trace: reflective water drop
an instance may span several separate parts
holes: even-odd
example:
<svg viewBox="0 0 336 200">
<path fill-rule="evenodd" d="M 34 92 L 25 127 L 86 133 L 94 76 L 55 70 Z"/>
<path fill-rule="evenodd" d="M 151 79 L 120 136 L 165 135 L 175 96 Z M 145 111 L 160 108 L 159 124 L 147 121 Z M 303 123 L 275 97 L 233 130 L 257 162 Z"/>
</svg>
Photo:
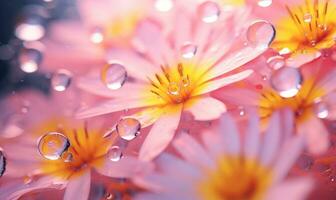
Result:
<svg viewBox="0 0 336 200">
<path fill-rule="evenodd" d="M 116 127 L 116 129 L 118 133 L 121 138 L 129 141 L 133 139 L 138 135 L 141 128 L 141 126 L 140 122 L 136 119 L 130 118 L 124 118 L 119 121 Z"/>
<path fill-rule="evenodd" d="M 325 102 L 321 100 L 317 100 L 314 104 L 313 109 L 315 113 L 318 118 L 323 119 L 327 118 L 329 114 L 329 105 Z"/>
<path fill-rule="evenodd" d="M 179 95 L 180 91 L 180 89 L 181 89 L 179 84 L 175 82 L 170 82 L 168 86 L 168 94 L 173 95 Z"/>
<path fill-rule="evenodd" d="M 202 21 L 206 23 L 213 23 L 217 21 L 219 17 L 221 12 L 220 7 L 217 3 L 211 1 L 207 1 L 203 3 L 198 7 L 198 12 L 199 16 L 201 16 Z"/>
<path fill-rule="evenodd" d="M 2 151 L 0 149 L 0 177 L 2 177 L 5 172 L 6 168 L 6 159 Z"/>
<path fill-rule="evenodd" d="M 99 43 L 103 42 L 104 38 L 103 31 L 101 28 L 97 27 L 93 28 L 95 29 L 92 29 L 90 37 L 91 42 L 95 44 L 99 44 Z"/>
<path fill-rule="evenodd" d="M 271 69 L 276 70 L 284 66 L 285 65 L 285 61 L 284 57 L 280 56 L 272 56 L 274 57 L 270 57 L 267 61 L 267 62 L 268 65 Z"/>
<path fill-rule="evenodd" d="M 291 51 L 289 48 L 285 47 L 286 48 L 282 48 L 279 52 L 280 55 L 285 55 L 290 53 Z"/>
<path fill-rule="evenodd" d="M 24 176 L 23 179 L 23 183 L 27 185 L 28 184 L 30 184 L 33 180 L 33 176 L 30 174 L 28 174 Z"/>
<path fill-rule="evenodd" d="M 118 89 L 122 87 L 126 81 L 127 77 L 127 72 L 123 65 L 116 63 L 113 63 L 109 64 L 104 67 L 103 68 L 101 72 L 101 79 L 102 81 L 109 89 L 114 90 Z"/>
<path fill-rule="evenodd" d="M 300 90 L 303 79 L 303 78 L 300 72 L 297 68 L 287 67 L 282 67 L 273 73 L 270 79 L 272 88 L 277 91 L 281 97 L 286 98 L 290 98 L 295 96 L 299 91 Z"/>
<path fill-rule="evenodd" d="M 190 84 L 190 80 L 188 75 L 183 77 L 182 78 L 182 83 L 184 87 L 188 87 Z"/>
<path fill-rule="evenodd" d="M 268 7 L 272 4 L 272 0 L 259 0 L 258 3 L 259 6 L 262 7 Z"/>
<path fill-rule="evenodd" d="M 69 148 L 70 144 L 68 138 L 64 135 L 60 133 L 56 132 L 50 132 L 41 137 L 38 143 L 38 149 L 41 155 L 46 158 L 50 160 L 56 160 L 60 159 L 62 154 Z"/>
<path fill-rule="evenodd" d="M 197 50 L 197 46 L 189 43 L 184 45 L 183 45 L 180 50 L 183 58 L 189 59 L 193 58 L 196 54 Z"/>
<path fill-rule="evenodd" d="M 303 21 L 306 23 L 310 23 L 312 20 L 312 15 L 309 13 L 307 13 L 303 15 Z"/>
<path fill-rule="evenodd" d="M 239 106 L 238 108 L 239 114 L 240 116 L 244 116 L 245 114 L 245 108 L 243 106 Z"/>
<path fill-rule="evenodd" d="M 70 86 L 71 82 L 72 75 L 70 71 L 63 69 L 61 69 L 54 73 L 51 79 L 51 83 L 54 90 L 57 91 L 61 92 L 64 91 Z"/>
<path fill-rule="evenodd" d="M 36 49 L 25 48 L 21 49 L 18 59 L 20 67 L 24 72 L 29 73 L 35 72 L 38 68 L 42 60 L 42 53 L 38 50 Z"/>
<path fill-rule="evenodd" d="M 156 0 L 155 3 L 155 5 L 154 5 L 157 10 L 161 12 L 167 12 L 171 10 L 173 6 L 173 4 L 172 0 Z"/>
<path fill-rule="evenodd" d="M 248 28 L 246 33 L 247 39 L 250 45 L 255 47 L 261 50 L 263 50 L 267 49 L 272 42 L 274 40 L 276 31 L 275 30 L 274 26 L 270 23 L 266 21 L 264 21 L 260 20 L 262 21 L 257 21 L 251 24 Z"/>
<path fill-rule="evenodd" d="M 73 155 L 70 151 L 66 151 L 62 153 L 61 158 L 64 162 L 69 163 L 67 162 L 72 162 L 73 160 Z"/>
<path fill-rule="evenodd" d="M 115 162 L 119 161 L 122 157 L 123 156 L 122 151 L 119 147 L 120 146 L 113 146 L 108 150 L 107 157 L 108 159 Z"/>
</svg>

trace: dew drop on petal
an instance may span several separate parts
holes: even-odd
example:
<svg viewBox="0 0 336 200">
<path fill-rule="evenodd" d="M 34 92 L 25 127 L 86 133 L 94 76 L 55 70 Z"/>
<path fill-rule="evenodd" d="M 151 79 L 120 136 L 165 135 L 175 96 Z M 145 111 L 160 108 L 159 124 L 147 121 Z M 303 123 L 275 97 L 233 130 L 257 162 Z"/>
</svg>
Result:
<svg viewBox="0 0 336 200">
<path fill-rule="evenodd" d="M 69 151 L 64 151 L 61 156 L 61 158 L 63 161 L 64 162 L 68 163 L 73 161 L 73 154 Z"/>
<path fill-rule="evenodd" d="M 325 102 L 322 100 L 318 100 L 314 103 L 313 108 L 314 112 L 317 117 L 321 119 L 324 119 L 328 117 L 329 113 L 329 105 Z"/>
<path fill-rule="evenodd" d="M 5 172 L 6 168 L 6 159 L 2 151 L 0 149 L 0 177 L 2 177 Z"/>
<path fill-rule="evenodd" d="M 268 66 L 272 69 L 275 70 L 279 69 L 285 65 L 285 61 L 284 57 L 280 56 L 272 56 L 274 57 L 270 57 L 267 61 Z"/>
<path fill-rule="evenodd" d="M 33 178 L 31 174 L 28 174 L 24 176 L 23 179 L 23 183 L 27 185 L 28 184 L 30 184 L 33 180 Z"/>
<path fill-rule="evenodd" d="M 172 0 L 156 0 L 155 3 L 155 5 L 154 5 L 156 9 L 157 10 L 161 12 L 166 12 L 170 11 L 173 7 L 173 5 L 174 5 Z"/>
<path fill-rule="evenodd" d="M 120 160 L 121 159 L 123 155 L 122 150 L 118 147 L 120 146 L 113 146 L 108 150 L 107 154 L 107 158 L 112 161 L 116 162 Z"/>
<path fill-rule="evenodd" d="M 20 52 L 18 58 L 19 63 L 21 70 L 27 73 L 32 73 L 38 70 L 40 64 L 42 60 L 42 54 L 39 50 L 30 48 L 22 48 Z"/>
<path fill-rule="evenodd" d="M 188 75 L 181 78 L 183 79 L 181 80 L 182 84 L 184 87 L 188 87 L 190 84 L 190 80 Z"/>
<path fill-rule="evenodd" d="M 38 148 L 41 155 L 47 159 L 52 160 L 56 160 L 60 159 L 62 154 L 69 148 L 70 144 L 68 138 L 64 135 L 60 133 L 56 132 L 50 132 L 41 137 L 38 143 Z"/>
<path fill-rule="evenodd" d="M 63 69 L 61 69 L 54 73 L 51 79 L 51 83 L 54 90 L 57 91 L 62 92 L 66 90 L 70 85 L 71 83 L 72 75 L 70 71 Z"/>
<path fill-rule="evenodd" d="M 173 95 L 179 95 L 180 93 L 180 91 L 181 89 L 179 84 L 175 82 L 170 82 L 168 86 L 168 94 Z"/>
<path fill-rule="evenodd" d="M 103 67 L 103 68 L 101 71 L 101 79 L 104 84 L 108 88 L 112 90 L 116 90 L 121 88 L 124 84 L 126 82 L 127 76 L 127 72 L 124 66 L 120 64 L 116 63 L 112 63 Z"/>
<path fill-rule="evenodd" d="M 219 17 L 221 12 L 220 7 L 217 3 L 211 1 L 207 1 L 198 6 L 198 13 L 201 18 L 203 22 L 208 23 L 213 23 L 217 21 Z"/>
<path fill-rule="evenodd" d="M 101 28 L 97 27 L 93 28 L 91 32 L 90 37 L 91 42 L 95 44 L 99 44 L 103 42 L 104 38 L 103 30 Z"/>
<path fill-rule="evenodd" d="M 300 90 L 303 79 L 303 78 L 299 70 L 300 69 L 289 67 L 283 67 L 273 72 L 270 79 L 271 84 L 272 88 L 278 92 L 281 97 L 286 98 L 290 98 L 295 96 L 299 91 Z"/>
<path fill-rule="evenodd" d="M 262 21 L 257 21 L 251 24 L 248 28 L 246 34 L 247 39 L 250 45 L 257 48 L 261 50 L 263 50 L 267 49 L 272 42 L 274 40 L 276 31 L 275 30 L 274 26 L 270 23 L 266 21 L 260 20 Z"/>
<path fill-rule="evenodd" d="M 272 4 L 272 0 L 259 0 L 258 2 L 258 6 L 263 7 L 268 7 Z"/>
<path fill-rule="evenodd" d="M 306 23 L 310 23 L 312 20 L 312 15 L 309 13 L 307 13 L 303 15 L 303 21 Z"/>
<path fill-rule="evenodd" d="M 125 140 L 129 141 L 134 139 L 139 133 L 141 128 L 141 124 L 140 123 L 137 119 L 131 118 L 124 118 L 119 121 L 116 127 L 116 129 L 120 137 Z"/>
<path fill-rule="evenodd" d="M 45 32 L 45 28 L 40 24 L 37 22 L 30 21 L 26 21 L 17 25 L 15 31 L 15 35 L 20 39 L 26 41 L 35 41 L 40 39 L 44 36 Z"/>
<path fill-rule="evenodd" d="M 243 106 L 239 106 L 238 109 L 239 114 L 240 116 L 244 116 L 245 114 L 245 108 Z"/>
<path fill-rule="evenodd" d="M 184 45 L 183 45 L 180 50 L 183 58 L 189 59 L 193 58 L 196 54 L 197 50 L 197 46 L 189 43 L 188 43 Z"/>
</svg>

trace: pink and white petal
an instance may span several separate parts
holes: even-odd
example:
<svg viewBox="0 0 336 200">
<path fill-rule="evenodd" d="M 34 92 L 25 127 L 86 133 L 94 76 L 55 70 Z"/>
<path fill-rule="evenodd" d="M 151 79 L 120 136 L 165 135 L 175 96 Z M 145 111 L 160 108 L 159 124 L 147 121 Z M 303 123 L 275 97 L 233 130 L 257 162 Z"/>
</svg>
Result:
<svg viewBox="0 0 336 200">
<path fill-rule="evenodd" d="M 223 134 L 219 134 L 209 130 L 204 132 L 201 134 L 202 140 L 208 152 L 214 160 L 215 160 L 225 152 L 224 142 L 225 140 L 225 135 Z"/>
<path fill-rule="evenodd" d="M 101 115 L 115 112 L 120 111 L 126 109 L 140 108 L 143 107 L 153 106 L 159 102 L 152 102 L 152 101 L 139 98 L 133 99 L 129 98 L 127 99 L 123 99 L 117 98 L 119 99 L 115 99 L 107 101 L 106 101 L 95 106 L 90 108 L 86 108 L 78 111 L 76 115 L 76 117 L 80 119 L 92 117 Z"/>
<path fill-rule="evenodd" d="M 202 86 L 195 90 L 192 94 L 193 96 L 197 96 L 199 95 L 208 93 L 216 90 L 221 88 L 225 86 L 242 80 L 246 78 L 252 74 L 254 72 L 251 70 L 247 70 L 228 76 L 221 78 L 213 80 L 210 80 L 204 83 L 203 84 Z"/>
<path fill-rule="evenodd" d="M 329 135 L 328 131 L 321 120 L 313 116 L 309 119 L 307 121 L 303 122 L 298 125 L 298 134 L 302 134 L 306 140 L 306 144 L 309 152 L 315 154 L 321 154 L 328 150 L 329 144 Z"/>
<path fill-rule="evenodd" d="M 173 108 L 162 108 L 164 109 L 168 109 L 154 124 L 152 128 L 148 134 L 140 150 L 139 155 L 139 159 L 147 161 L 151 160 L 161 153 L 169 144 L 173 138 L 176 130 L 179 124 L 180 119 L 182 110 L 182 105 L 177 105 Z"/>
<path fill-rule="evenodd" d="M 231 117 L 227 114 L 225 114 L 221 117 L 220 122 L 220 134 L 222 134 L 224 139 L 223 146 L 224 144 L 225 152 L 231 155 L 239 155 L 241 150 L 240 137 L 236 124 L 232 117 Z"/>
<path fill-rule="evenodd" d="M 251 158 L 254 159 L 258 157 L 259 150 L 260 146 L 260 135 L 259 120 L 258 116 L 254 113 L 252 114 L 251 114 L 249 122 L 248 127 L 245 134 L 244 149 L 244 154 L 247 158 Z"/>
<path fill-rule="evenodd" d="M 93 45 L 90 40 L 90 36 L 87 30 L 79 20 L 77 21 L 72 20 L 63 21 L 54 23 L 53 23 L 49 31 L 50 35 L 49 36 L 53 41 L 62 43 L 63 44 L 71 44 L 84 45 L 82 44 L 92 45 L 92 47 L 94 47 L 94 43 Z"/>
<path fill-rule="evenodd" d="M 262 147 L 260 154 L 260 158 L 261 162 L 265 165 L 270 165 L 274 158 L 278 152 L 278 150 L 280 143 L 280 132 L 281 134 L 280 125 L 280 116 L 279 112 L 275 112 L 272 116 L 270 120 L 269 125 L 264 135 Z"/>
<path fill-rule="evenodd" d="M 260 95 L 259 93 L 255 91 L 250 89 L 236 88 L 225 88 L 222 92 L 222 89 L 221 91 L 214 95 L 223 101 L 232 103 L 236 105 L 247 106 L 258 106 L 259 104 L 258 100 L 259 102 Z"/>
<path fill-rule="evenodd" d="M 186 193 L 181 194 L 183 193 L 144 193 L 146 192 L 138 194 L 135 196 L 135 200 L 175 200 L 179 199 L 188 200 L 194 200 L 198 199 L 198 197 L 194 195 L 192 194 L 194 193 L 184 194 Z"/>
<path fill-rule="evenodd" d="M 118 178 L 130 178 L 134 176 L 136 176 L 143 173 L 145 174 L 153 169 L 153 168 L 152 164 L 147 162 L 141 161 L 134 157 L 129 156 L 125 157 L 127 156 L 121 158 L 118 162 L 114 162 L 107 159 L 102 167 L 96 169 L 99 173 L 109 177 Z"/>
<path fill-rule="evenodd" d="M 300 67 L 305 64 L 310 62 L 320 57 L 321 55 L 322 54 L 318 51 L 309 51 L 305 53 L 298 53 L 291 55 L 291 57 L 286 60 L 286 66 L 296 67 Z"/>
<path fill-rule="evenodd" d="M 205 97 L 197 97 L 189 100 L 185 106 L 185 111 L 187 111 L 191 112 L 195 119 L 196 120 L 206 121 L 207 120 L 213 120 L 219 118 L 225 111 L 226 113 L 226 107 L 224 103 L 214 98 L 207 96 Z"/>
<path fill-rule="evenodd" d="M 180 10 L 181 11 L 177 11 L 176 16 L 175 14 L 176 18 L 174 22 L 176 23 L 174 27 L 175 27 L 173 31 L 174 37 L 175 47 L 178 52 L 182 46 L 187 42 L 189 41 L 191 37 L 191 33 L 192 29 L 191 26 L 191 22 L 189 13 L 182 11 L 182 8 L 180 7 L 176 8 Z"/>
<path fill-rule="evenodd" d="M 286 195 L 286 199 L 289 200 L 302 200 L 306 199 L 313 188 L 314 182 L 313 184 L 313 179 L 309 177 L 302 177 L 298 178 L 293 178 L 292 180 L 288 180 L 280 183 L 274 186 L 268 193 L 266 199 L 269 200 L 283 200 L 284 198 L 284 194 Z"/>
<path fill-rule="evenodd" d="M 198 142 L 189 135 L 186 133 L 181 133 L 178 138 L 174 140 L 173 145 L 175 148 L 184 159 L 185 160 L 195 165 L 197 165 L 203 168 L 209 168 L 214 166 L 214 162 L 211 158 L 210 156 Z"/>
<path fill-rule="evenodd" d="M 315 87 L 319 88 L 322 88 L 326 95 L 327 94 L 331 92 L 334 92 L 336 89 L 336 70 L 331 70 L 333 71 L 329 71 L 328 74 L 325 75 L 322 80 L 319 81 L 317 86 Z"/>
<path fill-rule="evenodd" d="M 160 117 L 164 111 L 165 110 L 159 107 L 151 107 L 143 110 L 132 115 L 126 116 L 124 117 L 127 118 L 133 118 L 138 120 L 141 124 L 141 128 L 144 128 L 149 126 L 156 122 Z"/>
<path fill-rule="evenodd" d="M 82 175 L 78 177 L 71 177 L 69 181 L 65 190 L 64 199 L 65 200 L 71 200 L 76 199 L 83 200 L 87 200 L 89 196 L 90 191 L 91 177 L 91 173 L 89 170 Z"/>
<path fill-rule="evenodd" d="M 304 138 L 302 135 L 298 135 L 291 138 L 284 143 L 281 148 L 277 159 L 274 164 L 274 182 L 278 182 L 282 180 L 288 173 L 291 168 L 299 156 L 302 152 L 304 145 Z"/>
</svg>

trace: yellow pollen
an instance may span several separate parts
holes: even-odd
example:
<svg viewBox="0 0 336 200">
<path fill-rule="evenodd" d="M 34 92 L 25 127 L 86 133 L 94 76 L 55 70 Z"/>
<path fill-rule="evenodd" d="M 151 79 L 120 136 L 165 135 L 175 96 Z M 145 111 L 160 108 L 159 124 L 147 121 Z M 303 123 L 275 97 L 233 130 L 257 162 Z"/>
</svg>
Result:
<svg viewBox="0 0 336 200">
<path fill-rule="evenodd" d="M 336 24 L 335 17 L 336 19 L 336 14 L 335 10 L 336 6 L 332 4 L 329 0 L 305 0 L 304 4 L 300 6 L 292 8 L 286 5 L 285 7 L 287 11 L 289 16 L 281 20 L 275 24 L 277 30 L 277 34 L 275 40 L 272 45 L 272 47 L 278 50 L 288 49 L 292 52 L 309 50 L 311 49 L 315 49 L 319 50 L 332 47 L 335 43 Z"/>
<path fill-rule="evenodd" d="M 314 81 L 309 79 L 304 81 L 297 95 L 293 97 L 289 98 L 284 98 L 280 96 L 277 92 L 271 89 L 266 89 L 262 93 L 260 97 L 259 104 L 259 109 L 260 117 L 265 120 L 269 119 L 273 112 L 279 109 L 284 108 L 289 108 L 295 113 L 296 121 L 299 122 L 305 121 L 307 119 L 313 114 L 313 106 L 316 100 L 320 99 L 324 94 L 323 88 L 318 88 L 314 86 Z"/>
<path fill-rule="evenodd" d="M 272 175 L 271 171 L 266 167 L 256 160 L 248 160 L 242 157 L 227 157 L 220 160 L 217 164 L 217 169 L 208 171 L 208 175 L 198 186 L 199 191 L 203 199 L 220 200 L 257 200 L 262 198 L 270 184 L 271 183 Z"/>
</svg>

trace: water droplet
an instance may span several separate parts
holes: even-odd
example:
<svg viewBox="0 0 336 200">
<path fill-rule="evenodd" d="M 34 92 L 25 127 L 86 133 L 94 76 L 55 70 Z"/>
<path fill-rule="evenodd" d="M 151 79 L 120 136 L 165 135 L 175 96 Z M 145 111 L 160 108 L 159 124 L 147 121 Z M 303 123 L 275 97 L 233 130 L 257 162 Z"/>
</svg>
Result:
<svg viewBox="0 0 336 200">
<path fill-rule="evenodd" d="M 259 0 L 258 3 L 259 6 L 262 7 L 268 7 L 272 4 L 272 0 Z"/>
<path fill-rule="evenodd" d="M 184 87 L 188 87 L 190 84 L 190 80 L 188 75 L 183 77 L 182 78 L 182 83 Z"/>
<path fill-rule="evenodd" d="M 262 21 L 257 21 L 251 24 L 248 28 L 246 33 L 247 39 L 250 45 L 255 47 L 261 50 L 263 50 L 267 49 L 272 42 L 274 40 L 276 31 L 275 30 L 274 26 L 270 23 L 266 21 L 264 21 L 260 20 Z"/>
<path fill-rule="evenodd" d="M 73 161 L 73 155 L 70 151 L 66 151 L 62 153 L 61 158 L 64 162 L 68 163 Z"/>
<path fill-rule="evenodd" d="M 329 114 L 329 105 L 325 102 L 320 99 L 316 101 L 315 102 L 313 108 L 313 109 L 315 113 L 318 118 L 323 119 L 327 118 Z"/>
<path fill-rule="evenodd" d="M 155 3 L 155 5 L 154 5 L 157 10 L 161 12 L 167 12 L 171 10 L 173 6 L 173 4 L 172 0 L 156 0 Z"/>
<path fill-rule="evenodd" d="M 42 60 L 42 54 L 39 50 L 30 48 L 24 48 L 22 49 L 21 50 L 18 59 L 20 67 L 24 72 L 29 73 L 35 72 L 39 67 L 40 64 Z"/>
<path fill-rule="evenodd" d="M 245 114 L 245 108 L 243 106 L 239 106 L 238 108 L 239 114 L 240 116 L 244 116 Z"/>
<path fill-rule="evenodd" d="M 303 78 L 299 70 L 300 69 L 289 67 L 283 67 L 279 69 L 273 72 L 273 73 L 270 80 L 271 81 L 271 85 L 273 89 L 277 91 L 281 97 L 286 98 L 290 98 L 295 96 L 299 91 L 300 90 L 303 79 Z"/>
<path fill-rule="evenodd" d="M 57 91 L 61 92 L 64 91 L 70 86 L 71 82 L 72 75 L 70 71 L 63 69 L 61 69 L 54 73 L 51 79 L 51 83 L 54 90 Z"/>
<path fill-rule="evenodd" d="M 23 183 L 27 185 L 28 184 L 30 184 L 33 180 L 33 178 L 31 174 L 27 174 L 29 175 L 25 175 L 23 178 Z"/>
<path fill-rule="evenodd" d="M 175 95 L 179 95 L 180 92 L 180 88 L 181 89 L 179 84 L 175 82 L 170 82 L 168 86 L 168 94 Z"/>
<path fill-rule="evenodd" d="M 272 56 L 274 57 L 270 57 L 267 61 L 267 62 L 268 65 L 271 69 L 276 70 L 284 66 L 285 65 L 285 61 L 284 57 L 280 56 Z"/>
<path fill-rule="evenodd" d="M 132 140 L 138 135 L 141 128 L 141 124 L 140 123 L 137 119 L 129 118 L 124 118 L 119 121 L 116 127 L 116 129 L 119 135 L 122 139 L 130 141 L 131 140 Z"/>
<path fill-rule="evenodd" d="M 99 43 L 103 42 L 104 38 L 103 31 L 101 28 L 97 27 L 96 27 L 92 29 L 90 37 L 91 42 L 95 44 L 101 44 Z"/>
<path fill-rule="evenodd" d="M 202 21 L 206 23 L 213 23 L 217 21 L 219 17 L 221 12 L 220 7 L 217 3 L 211 1 L 207 1 L 203 3 L 198 7 L 198 12 L 199 16 L 201 16 Z"/>
<path fill-rule="evenodd" d="M 311 46 L 316 46 L 316 41 L 315 40 L 311 40 L 310 42 Z"/>
<path fill-rule="evenodd" d="M 280 55 L 285 55 L 290 53 L 291 51 L 289 48 L 285 47 L 286 48 L 282 48 L 279 52 Z"/>
<path fill-rule="evenodd" d="M 113 63 L 109 64 L 104 67 L 103 68 L 101 72 L 101 79 L 102 81 L 109 89 L 114 90 L 118 89 L 122 87 L 126 81 L 127 77 L 127 72 L 123 65 L 116 63 Z"/>
<path fill-rule="evenodd" d="M 0 149 L 0 177 L 2 177 L 5 172 L 6 168 L 6 159 L 2 151 Z"/>
<path fill-rule="evenodd" d="M 305 15 L 304 13 L 303 20 L 305 23 L 310 23 L 312 20 L 312 15 L 310 13 L 306 13 Z"/>
<path fill-rule="evenodd" d="M 181 47 L 181 51 L 180 49 L 183 58 L 189 59 L 193 58 L 196 54 L 197 50 L 197 46 L 189 43 L 186 44 Z"/>
<path fill-rule="evenodd" d="M 70 144 L 68 138 L 64 135 L 60 133 L 56 132 L 50 132 L 41 137 L 38 143 L 38 148 L 41 155 L 46 158 L 50 160 L 58 160 L 65 151 L 69 148 Z"/>
<path fill-rule="evenodd" d="M 108 193 L 105 195 L 105 199 L 110 200 L 112 200 L 114 197 L 112 193 Z"/>
<path fill-rule="evenodd" d="M 115 162 L 119 161 L 122 157 L 123 156 L 122 151 L 119 147 L 120 146 L 113 146 L 108 150 L 107 157 L 108 159 Z"/>
</svg>

